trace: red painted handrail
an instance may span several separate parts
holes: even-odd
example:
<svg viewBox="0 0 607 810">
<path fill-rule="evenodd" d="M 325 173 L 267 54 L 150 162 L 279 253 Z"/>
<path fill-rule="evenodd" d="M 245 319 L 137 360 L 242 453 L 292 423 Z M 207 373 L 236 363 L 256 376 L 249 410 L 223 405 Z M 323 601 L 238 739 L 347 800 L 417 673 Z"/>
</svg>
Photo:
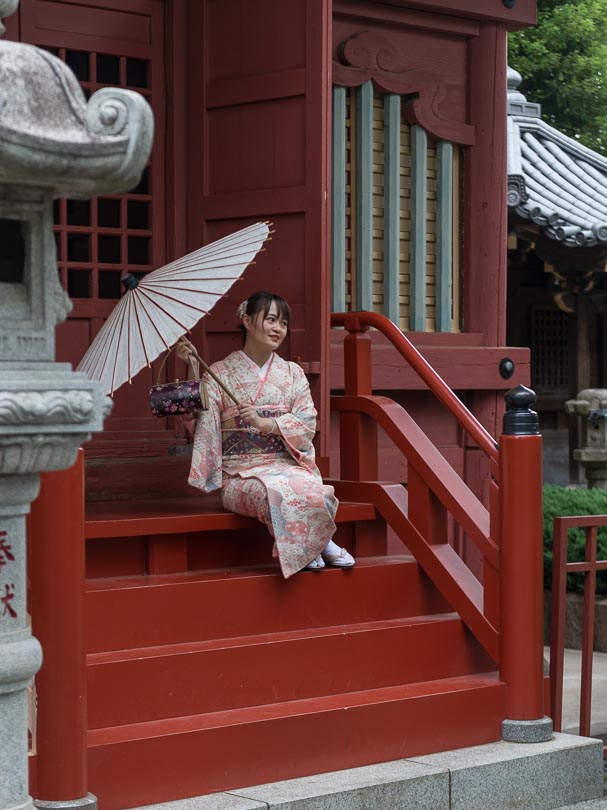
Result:
<svg viewBox="0 0 607 810">
<path fill-rule="evenodd" d="M 508 686 L 505 710 L 509 722 L 507 733 L 518 737 L 520 722 L 539 721 L 543 736 L 549 727 L 544 723 L 542 546 L 541 437 L 533 431 L 511 431 L 505 428 L 497 443 L 395 325 L 378 313 L 367 312 L 332 314 L 332 326 L 344 326 L 349 333 L 344 338 L 344 395 L 331 397 L 331 408 L 340 414 L 340 490 L 355 492 L 375 487 L 372 501 L 427 574 L 450 601 L 474 635 L 499 664 L 500 678 Z M 402 407 L 391 400 L 373 395 L 373 346 L 367 330 L 372 326 L 382 332 L 488 457 L 491 469 L 490 496 L 491 514 Z M 378 479 L 378 427 L 383 429 L 408 462 L 408 506 L 405 511 L 397 498 L 390 503 Z M 450 514 L 482 553 L 483 583 L 478 582 L 448 542 L 448 519 Z M 518 400 L 514 391 L 511 406 L 516 409 Z"/>
<path fill-rule="evenodd" d="M 591 717 L 596 575 L 598 570 L 607 570 L 607 560 L 597 560 L 597 529 L 607 525 L 607 515 L 558 517 L 554 519 L 551 625 L 550 646 L 550 690 L 551 710 L 555 731 L 561 731 L 562 719 L 566 578 L 568 572 L 584 573 L 584 588 L 580 714 L 579 734 L 588 738 L 591 734 Z M 585 528 L 586 535 L 585 562 L 567 562 L 568 529 Z"/>
<path fill-rule="evenodd" d="M 402 406 L 390 399 L 382 396 L 365 395 L 356 397 L 344 396 L 332 398 L 332 409 L 339 412 L 355 411 L 369 415 L 381 426 L 396 446 L 421 474 L 458 523 L 495 568 L 499 568 L 499 556 L 498 547 L 489 535 L 489 515 L 486 509 Z"/>
<path fill-rule="evenodd" d="M 471 413 L 440 376 L 397 326 L 385 316 L 374 312 L 362 311 L 350 313 L 331 313 L 331 323 L 332 327 L 343 327 L 350 333 L 366 331 L 370 326 L 382 332 L 443 405 L 448 409 L 463 429 L 467 431 L 485 454 L 497 465 L 498 453 L 494 438 Z"/>
<path fill-rule="evenodd" d="M 377 482 L 347 482 L 335 480 L 331 481 L 339 498 L 361 499 L 373 503 L 380 515 L 394 531 L 450 604 L 459 615 L 490 656 L 497 662 L 499 658 L 499 632 L 489 616 L 484 613 L 484 588 L 453 548 L 446 542 L 431 544 L 413 524 L 400 501 L 400 485 L 388 484 Z"/>
</svg>

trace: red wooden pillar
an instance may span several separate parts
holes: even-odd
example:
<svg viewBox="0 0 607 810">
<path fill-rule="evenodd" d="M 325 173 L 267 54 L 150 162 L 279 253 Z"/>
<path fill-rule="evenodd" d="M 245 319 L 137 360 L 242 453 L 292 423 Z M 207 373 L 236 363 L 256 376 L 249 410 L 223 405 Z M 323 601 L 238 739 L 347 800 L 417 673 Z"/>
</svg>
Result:
<svg viewBox="0 0 607 810">
<path fill-rule="evenodd" d="M 84 474 L 83 453 L 80 449 L 75 466 L 67 470 L 41 474 L 40 495 L 32 505 L 30 527 L 31 546 L 30 551 L 30 599 L 33 631 L 43 648 L 43 665 L 36 678 L 37 712 L 36 739 L 36 803 L 38 807 L 95 807 L 96 800 L 87 790 L 86 705 L 86 667 L 84 633 L 85 562 L 84 551 Z"/>
<path fill-rule="evenodd" d="M 500 676 L 507 686 L 506 716 L 502 731 L 504 740 L 523 743 L 548 741 L 552 734 L 552 721 L 544 715 L 543 630 L 543 562 L 541 437 L 539 433 L 537 414 L 528 407 L 535 402 L 535 393 L 519 385 L 505 396 L 509 408 L 504 417 L 504 431 L 500 437 L 501 543 L 501 597 Z"/>
<path fill-rule="evenodd" d="M 377 427 L 375 422 L 365 414 L 340 412 L 340 437 L 341 479 L 353 481 L 378 480 L 378 460 Z M 344 340 L 344 387 L 346 396 L 372 395 L 372 344 L 366 328 L 360 326 L 358 318 L 346 319 L 345 327 L 349 333 Z"/>
</svg>

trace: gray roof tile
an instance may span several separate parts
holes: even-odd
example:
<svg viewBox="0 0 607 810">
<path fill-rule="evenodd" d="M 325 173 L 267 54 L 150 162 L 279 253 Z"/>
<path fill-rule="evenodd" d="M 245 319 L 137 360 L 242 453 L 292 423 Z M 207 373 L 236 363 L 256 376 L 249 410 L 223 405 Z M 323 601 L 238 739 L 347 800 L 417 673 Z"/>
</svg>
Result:
<svg viewBox="0 0 607 810">
<path fill-rule="evenodd" d="M 591 246 L 607 241 L 607 160 L 551 126 L 542 120 L 540 105 L 527 102 L 518 89 L 521 82 L 520 74 L 508 67 L 508 120 L 507 124 L 508 164 L 508 206 L 519 216 L 538 224 L 547 236 L 570 247 Z"/>
</svg>

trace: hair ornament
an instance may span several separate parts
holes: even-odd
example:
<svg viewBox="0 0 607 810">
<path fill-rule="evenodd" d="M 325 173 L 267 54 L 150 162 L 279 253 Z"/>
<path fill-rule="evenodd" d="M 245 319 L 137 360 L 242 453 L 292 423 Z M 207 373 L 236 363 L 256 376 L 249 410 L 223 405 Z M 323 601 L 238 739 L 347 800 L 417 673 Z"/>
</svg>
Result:
<svg viewBox="0 0 607 810">
<path fill-rule="evenodd" d="M 245 299 L 245 300 L 241 302 L 237 309 L 237 316 L 242 320 L 246 312 L 248 304 L 248 299 Z"/>
</svg>

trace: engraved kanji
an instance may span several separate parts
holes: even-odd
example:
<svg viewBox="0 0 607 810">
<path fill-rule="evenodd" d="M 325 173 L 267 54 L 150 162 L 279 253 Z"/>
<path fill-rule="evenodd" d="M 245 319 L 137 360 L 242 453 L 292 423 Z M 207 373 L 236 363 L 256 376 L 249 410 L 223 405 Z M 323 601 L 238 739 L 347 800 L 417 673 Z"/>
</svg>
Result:
<svg viewBox="0 0 607 810">
<path fill-rule="evenodd" d="M 13 618 L 17 618 L 17 614 L 11 604 L 12 601 L 15 595 L 15 584 L 4 584 L 5 593 L 4 596 L 0 597 L 0 603 L 3 607 L 2 613 L 0 613 L 0 618 L 6 616 Z"/>
<path fill-rule="evenodd" d="M 12 546 L 8 542 L 6 538 L 8 533 L 5 531 L 0 531 L 0 569 L 10 561 L 11 562 L 15 561 L 15 558 L 12 552 Z"/>
</svg>

